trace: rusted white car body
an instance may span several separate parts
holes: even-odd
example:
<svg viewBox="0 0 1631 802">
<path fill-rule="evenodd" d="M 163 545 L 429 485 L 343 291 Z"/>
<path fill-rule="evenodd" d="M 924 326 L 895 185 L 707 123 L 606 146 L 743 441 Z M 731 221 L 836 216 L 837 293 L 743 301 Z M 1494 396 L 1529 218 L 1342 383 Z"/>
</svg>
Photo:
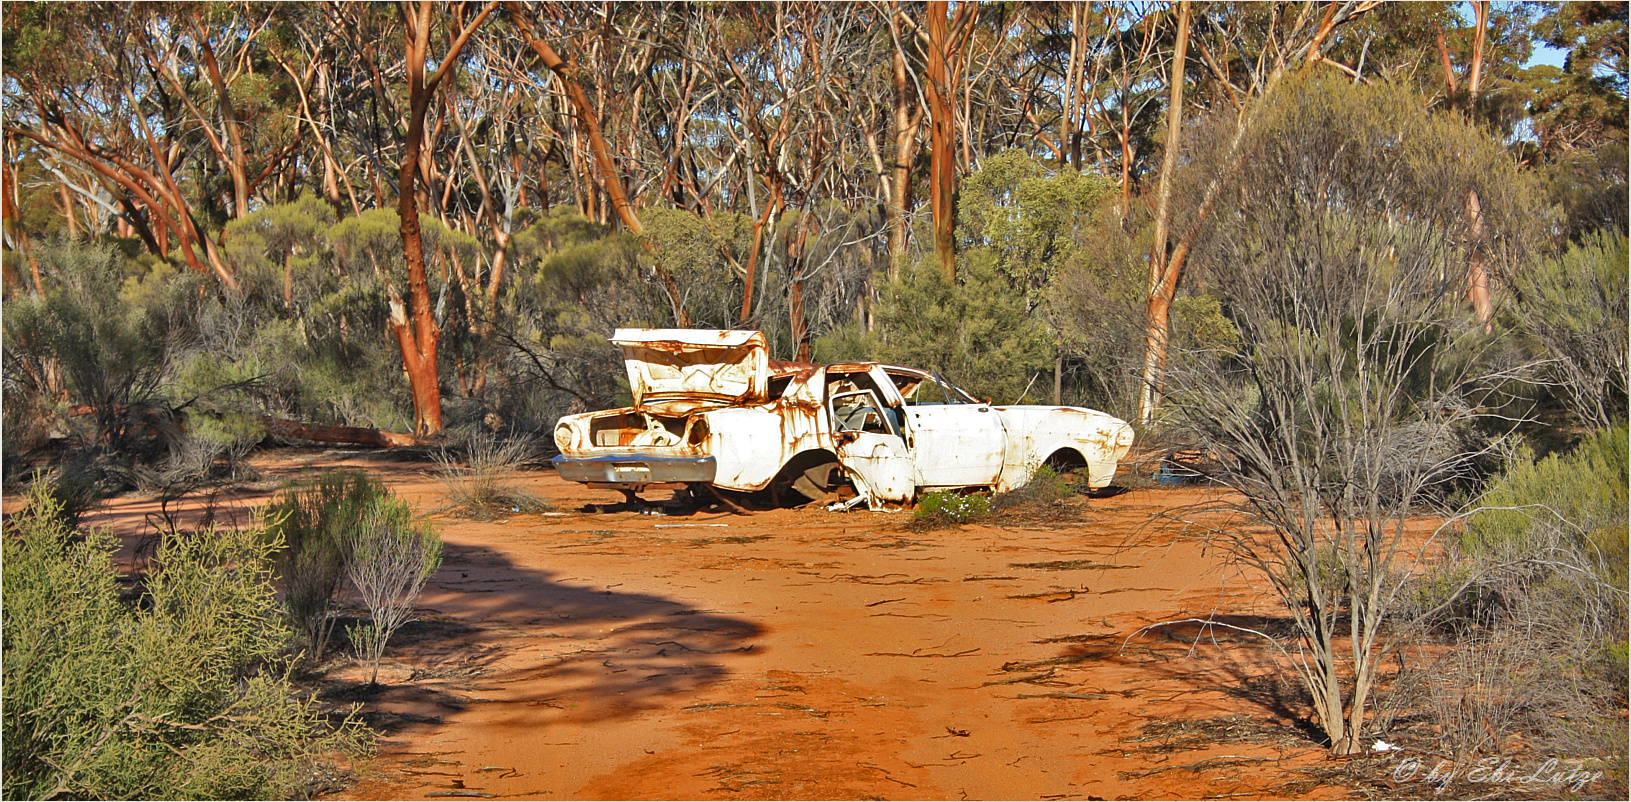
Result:
<svg viewBox="0 0 1631 802">
<path fill-rule="evenodd" d="M 794 492 L 817 501 L 848 485 L 871 508 L 893 508 L 910 503 L 920 490 L 989 487 L 1001 492 L 1026 484 L 1038 467 L 1045 464 L 1082 473 L 1091 489 L 1107 486 L 1134 439 L 1126 422 L 1098 411 L 1078 407 L 992 405 L 982 402 L 931 372 L 870 362 L 847 362 L 822 366 L 771 361 L 761 332 L 675 329 L 619 329 L 611 339 L 623 348 L 634 406 L 562 417 L 553 432 L 560 455 L 553 460 L 563 479 L 636 493 L 654 483 L 677 482 L 740 491 Z"/>
</svg>

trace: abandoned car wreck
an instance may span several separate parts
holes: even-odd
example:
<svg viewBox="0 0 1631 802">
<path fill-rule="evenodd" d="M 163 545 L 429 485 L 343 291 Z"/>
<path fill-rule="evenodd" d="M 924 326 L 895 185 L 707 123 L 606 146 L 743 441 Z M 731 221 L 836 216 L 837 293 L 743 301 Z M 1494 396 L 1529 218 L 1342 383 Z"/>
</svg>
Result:
<svg viewBox="0 0 1631 802">
<path fill-rule="evenodd" d="M 777 501 L 811 501 L 891 510 L 911 503 L 921 490 L 986 487 L 1001 492 L 1026 484 L 1040 465 L 1082 475 L 1088 488 L 1105 488 L 1132 444 L 1134 432 L 1126 422 L 1098 411 L 1076 407 L 990 404 L 974 397 L 932 372 L 871 362 L 844 362 L 821 366 L 770 360 L 763 333 L 744 330 L 618 329 L 611 340 L 622 348 L 634 406 L 562 417 L 553 434 L 560 453 L 553 461 L 563 479 L 634 494 L 660 482 L 738 492 L 769 491 Z"/>
</svg>

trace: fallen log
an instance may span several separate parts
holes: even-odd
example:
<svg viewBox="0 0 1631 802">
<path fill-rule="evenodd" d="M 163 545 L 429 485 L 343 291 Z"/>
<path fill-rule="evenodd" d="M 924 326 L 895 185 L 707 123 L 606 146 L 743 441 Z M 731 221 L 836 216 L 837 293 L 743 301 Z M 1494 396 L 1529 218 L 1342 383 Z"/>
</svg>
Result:
<svg viewBox="0 0 1631 802">
<path fill-rule="evenodd" d="M 291 420 L 260 416 L 259 419 L 269 434 L 326 443 L 361 445 L 382 448 L 416 446 L 421 440 L 413 435 L 365 427 L 335 426 L 303 423 Z M 120 415 L 130 414 L 131 406 L 124 404 L 107 405 L 77 404 L 70 407 L 67 414 L 69 418 L 90 415 L 109 409 Z M 177 419 L 184 420 L 186 413 L 182 408 L 166 410 L 160 406 L 142 412 L 147 416 L 155 416 L 167 412 Z"/>
<path fill-rule="evenodd" d="M 269 434 L 327 443 L 353 444 L 385 448 L 417 445 L 419 441 L 414 435 L 369 428 L 344 426 L 332 426 L 300 423 L 295 421 L 266 417 L 263 422 Z"/>
</svg>

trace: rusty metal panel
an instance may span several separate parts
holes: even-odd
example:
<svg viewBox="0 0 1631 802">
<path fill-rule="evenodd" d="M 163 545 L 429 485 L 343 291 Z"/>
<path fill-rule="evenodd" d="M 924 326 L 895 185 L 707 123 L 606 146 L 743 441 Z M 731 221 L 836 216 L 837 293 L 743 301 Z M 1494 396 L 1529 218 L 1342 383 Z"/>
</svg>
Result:
<svg viewBox="0 0 1631 802">
<path fill-rule="evenodd" d="M 758 331 L 726 331 L 667 329 L 618 329 L 611 340 L 622 347 L 631 390 L 636 407 L 660 407 L 663 414 L 681 414 L 692 409 L 766 400 L 769 373 L 768 352 L 764 336 Z"/>
<path fill-rule="evenodd" d="M 717 466 L 715 485 L 734 490 L 752 490 L 762 488 L 772 480 L 786 460 L 783 426 L 787 419 L 775 410 L 760 408 L 727 408 L 702 413 L 708 422 L 711 434 L 706 448 L 715 457 Z"/>
<path fill-rule="evenodd" d="M 872 509 L 889 509 L 909 504 L 916 495 L 912 458 L 900 437 L 872 433 L 847 431 L 836 451 L 840 464 L 852 479 L 859 494 Z"/>
<path fill-rule="evenodd" d="M 1012 437 L 1001 414 L 987 405 L 955 404 L 910 406 L 907 410 L 908 425 L 914 427 L 918 483 L 925 487 L 959 487 L 992 485 L 1005 470 Z"/>
</svg>

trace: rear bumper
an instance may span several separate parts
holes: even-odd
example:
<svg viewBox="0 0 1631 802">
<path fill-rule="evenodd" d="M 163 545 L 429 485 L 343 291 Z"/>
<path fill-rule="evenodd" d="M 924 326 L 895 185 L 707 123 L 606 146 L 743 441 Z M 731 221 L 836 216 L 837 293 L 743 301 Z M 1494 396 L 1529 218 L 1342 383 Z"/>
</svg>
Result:
<svg viewBox="0 0 1631 802">
<path fill-rule="evenodd" d="M 716 474 L 716 462 L 713 456 L 695 457 L 660 456 L 636 453 L 615 453 L 580 457 L 558 455 L 551 460 L 562 479 L 583 483 L 624 487 L 635 489 L 654 483 L 712 483 Z"/>
</svg>

